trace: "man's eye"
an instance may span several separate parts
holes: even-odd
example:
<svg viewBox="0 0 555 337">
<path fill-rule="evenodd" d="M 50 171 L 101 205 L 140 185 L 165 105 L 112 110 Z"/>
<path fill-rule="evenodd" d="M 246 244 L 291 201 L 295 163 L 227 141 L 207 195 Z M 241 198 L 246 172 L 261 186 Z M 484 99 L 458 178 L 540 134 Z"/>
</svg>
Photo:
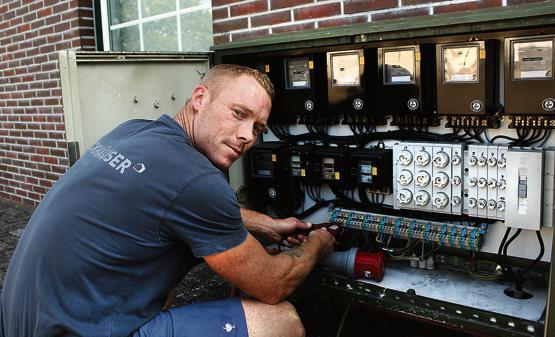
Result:
<svg viewBox="0 0 555 337">
<path fill-rule="evenodd" d="M 244 118 L 244 114 L 243 112 L 239 110 L 234 109 L 232 110 L 234 115 L 234 116 L 240 119 Z"/>
</svg>

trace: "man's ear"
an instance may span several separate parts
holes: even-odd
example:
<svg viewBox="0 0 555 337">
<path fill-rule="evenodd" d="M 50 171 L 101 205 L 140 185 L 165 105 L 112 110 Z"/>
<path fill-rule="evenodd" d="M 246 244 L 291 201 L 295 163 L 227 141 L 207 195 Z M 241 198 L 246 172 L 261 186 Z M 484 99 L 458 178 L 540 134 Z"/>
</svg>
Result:
<svg viewBox="0 0 555 337">
<path fill-rule="evenodd" d="M 194 112 L 198 112 L 200 108 L 204 105 L 209 102 L 210 98 L 209 93 L 207 87 L 200 85 L 196 87 L 193 90 L 191 98 L 191 102 L 193 109 Z"/>
</svg>

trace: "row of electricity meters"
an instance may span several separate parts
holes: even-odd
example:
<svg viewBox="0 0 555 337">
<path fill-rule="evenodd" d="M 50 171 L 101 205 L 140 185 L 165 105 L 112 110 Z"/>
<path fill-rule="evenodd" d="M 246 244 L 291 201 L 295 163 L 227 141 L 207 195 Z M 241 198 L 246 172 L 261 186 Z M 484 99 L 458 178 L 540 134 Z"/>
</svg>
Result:
<svg viewBox="0 0 555 337">
<path fill-rule="evenodd" d="M 502 108 L 499 97 L 499 71 L 500 67 L 499 40 L 477 41 L 412 45 L 300 54 L 289 56 L 271 57 L 260 61 L 277 88 L 274 103 L 274 121 L 281 122 L 291 121 L 291 115 L 299 115 L 312 113 L 334 115 L 341 114 L 354 114 L 383 115 L 437 113 L 441 115 L 485 115 L 499 112 Z M 554 51 L 555 35 L 505 38 L 505 70 L 505 96 L 504 109 L 507 114 L 530 115 L 555 114 L 555 104 Z"/>
</svg>

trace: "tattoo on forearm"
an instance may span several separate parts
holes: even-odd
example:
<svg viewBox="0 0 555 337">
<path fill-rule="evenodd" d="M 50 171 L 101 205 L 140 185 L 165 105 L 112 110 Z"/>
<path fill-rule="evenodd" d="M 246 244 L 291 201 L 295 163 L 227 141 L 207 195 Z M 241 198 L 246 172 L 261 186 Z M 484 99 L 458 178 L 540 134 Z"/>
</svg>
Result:
<svg viewBox="0 0 555 337">
<path fill-rule="evenodd" d="M 299 248 L 294 248 L 296 249 L 293 249 L 283 252 L 285 254 L 294 257 L 299 258 L 305 255 L 305 253 L 303 249 Z"/>
</svg>

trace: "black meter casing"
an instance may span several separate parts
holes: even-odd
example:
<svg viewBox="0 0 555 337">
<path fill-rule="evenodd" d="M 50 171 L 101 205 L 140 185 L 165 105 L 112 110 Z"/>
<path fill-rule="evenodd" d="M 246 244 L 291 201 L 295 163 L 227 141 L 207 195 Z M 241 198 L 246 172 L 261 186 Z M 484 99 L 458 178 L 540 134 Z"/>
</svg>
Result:
<svg viewBox="0 0 555 337">
<path fill-rule="evenodd" d="M 304 195 L 302 191 L 298 180 L 289 179 L 289 156 L 288 145 L 281 142 L 264 142 L 255 146 L 249 150 L 250 173 L 251 185 L 249 189 L 249 193 L 253 192 L 254 198 L 250 198 L 256 203 L 260 204 L 258 208 L 262 208 L 265 202 L 283 207 L 292 210 L 299 208 L 304 200 Z"/>
<path fill-rule="evenodd" d="M 505 93 L 504 97 L 505 107 L 505 113 L 515 115 L 555 115 L 555 34 L 538 36 L 511 38 L 505 38 L 505 54 L 504 85 Z"/>
<path fill-rule="evenodd" d="M 389 194 L 392 190 L 393 173 L 392 169 L 393 165 L 392 153 L 392 149 L 376 148 L 370 148 L 353 151 L 349 156 L 350 180 L 356 185 L 367 189 L 372 192 L 376 193 Z"/>
<path fill-rule="evenodd" d="M 378 66 L 378 78 L 375 98 L 379 112 L 385 115 L 421 115 L 434 113 L 436 109 L 436 85 L 435 46 L 427 44 L 413 45 L 377 48 Z"/>
<path fill-rule="evenodd" d="M 501 105 L 499 101 L 499 46 L 496 40 L 458 42 L 438 44 L 436 48 L 437 68 L 437 112 L 441 115 L 482 115 L 493 114 L 501 110 Z"/>
<path fill-rule="evenodd" d="M 368 80 L 372 77 L 369 73 L 367 64 L 368 60 L 363 49 L 332 51 L 327 53 L 327 93 L 329 114 L 333 122 L 337 123 L 341 117 L 344 124 L 364 124 L 370 121 L 369 117 L 376 111 L 372 109 L 372 98 L 370 84 L 375 82 Z"/>
<path fill-rule="evenodd" d="M 303 182 L 307 182 L 310 181 L 310 173 L 312 169 L 312 157 L 315 146 L 311 145 L 292 145 L 284 149 L 284 168 L 287 178 Z"/>
<path fill-rule="evenodd" d="M 351 183 L 348 176 L 348 155 L 353 149 L 341 147 L 317 147 L 313 153 L 311 160 L 311 164 L 310 181 L 316 184 L 321 184 L 325 183 L 330 184 L 338 184 L 345 188 Z"/>
<path fill-rule="evenodd" d="M 302 124 L 327 124 L 327 106 L 325 100 L 325 96 L 326 88 L 323 84 L 325 79 L 325 62 L 325 55 L 321 53 L 309 54 L 290 55 L 274 57 L 269 62 L 269 72 L 268 74 L 274 85 L 275 95 L 273 102 L 273 110 L 277 113 L 276 121 L 289 124 L 294 124 L 298 122 Z"/>
</svg>

